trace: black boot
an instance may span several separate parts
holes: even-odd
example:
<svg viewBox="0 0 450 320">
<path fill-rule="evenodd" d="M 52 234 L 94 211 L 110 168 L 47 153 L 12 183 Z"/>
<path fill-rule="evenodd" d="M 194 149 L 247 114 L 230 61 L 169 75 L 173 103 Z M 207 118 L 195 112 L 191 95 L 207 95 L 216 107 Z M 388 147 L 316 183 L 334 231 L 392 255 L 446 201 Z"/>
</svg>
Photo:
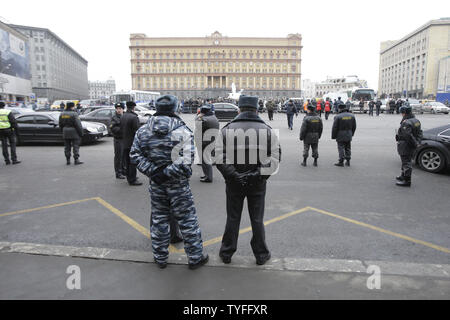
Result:
<svg viewBox="0 0 450 320">
<path fill-rule="evenodd" d="M 316 157 L 314 160 L 313 166 L 317 167 L 318 166 L 317 159 Z"/>
<path fill-rule="evenodd" d="M 305 167 L 307 166 L 306 160 L 307 162 L 307 158 L 305 157 L 304 156 L 303 160 L 304 161 L 300 164 Z"/>
<path fill-rule="evenodd" d="M 13 160 L 12 162 L 13 166 L 15 164 L 19 164 L 22 162 L 18 160 Z"/>
<path fill-rule="evenodd" d="M 406 187 L 410 187 L 411 185 L 411 177 L 406 177 L 406 176 L 402 179 L 404 180 L 398 180 L 396 181 L 396 185 Z"/>
<path fill-rule="evenodd" d="M 350 160 L 346 160 L 345 164 L 346 166 L 350 166 Z"/>
<path fill-rule="evenodd" d="M 336 166 L 340 167 L 344 167 L 344 165 L 343 160 L 339 160 L 339 162 L 334 164 Z"/>
<path fill-rule="evenodd" d="M 84 163 L 85 162 L 80 161 L 79 159 L 75 159 L 74 164 L 76 165 L 80 165 Z"/>
<path fill-rule="evenodd" d="M 66 158 L 66 165 L 70 165 L 71 163 L 70 158 Z"/>
<path fill-rule="evenodd" d="M 402 173 L 401 175 L 396 177 L 396 180 L 399 181 L 403 181 L 404 179 L 404 177 Z"/>
</svg>

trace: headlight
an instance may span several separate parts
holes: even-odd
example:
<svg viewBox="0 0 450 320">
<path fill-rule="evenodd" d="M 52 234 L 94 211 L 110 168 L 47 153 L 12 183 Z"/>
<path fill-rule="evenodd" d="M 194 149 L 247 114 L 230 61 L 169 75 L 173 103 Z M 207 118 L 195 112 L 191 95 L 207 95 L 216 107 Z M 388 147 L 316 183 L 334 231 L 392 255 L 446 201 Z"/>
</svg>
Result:
<svg viewBox="0 0 450 320">
<path fill-rule="evenodd" d="M 87 127 L 87 130 L 91 133 L 96 133 L 97 131 L 97 129 L 92 127 Z"/>
</svg>

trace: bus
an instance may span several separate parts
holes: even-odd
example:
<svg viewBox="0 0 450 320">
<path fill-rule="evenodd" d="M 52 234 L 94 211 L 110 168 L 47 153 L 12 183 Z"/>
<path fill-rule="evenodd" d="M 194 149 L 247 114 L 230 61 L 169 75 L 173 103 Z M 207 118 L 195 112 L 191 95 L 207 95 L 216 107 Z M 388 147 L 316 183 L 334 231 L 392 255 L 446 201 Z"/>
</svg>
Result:
<svg viewBox="0 0 450 320">
<path fill-rule="evenodd" d="M 121 102 L 125 103 L 128 101 L 133 101 L 137 104 L 144 104 L 148 105 L 149 103 L 153 101 L 153 102 L 157 101 L 155 100 L 160 97 L 160 93 L 158 92 L 144 91 L 133 90 L 129 90 L 131 91 L 126 91 L 116 92 L 110 96 L 110 99 L 113 104 Z"/>
<path fill-rule="evenodd" d="M 362 113 L 367 113 L 369 109 L 368 103 L 373 99 L 374 101 L 376 97 L 376 94 L 374 90 L 369 88 L 354 88 L 351 92 L 352 112 L 356 111 Z M 359 105 L 359 104 L 361 100 L 362 99 L 364 103 L 364 106 L 362 110 Z"/>
</svg>

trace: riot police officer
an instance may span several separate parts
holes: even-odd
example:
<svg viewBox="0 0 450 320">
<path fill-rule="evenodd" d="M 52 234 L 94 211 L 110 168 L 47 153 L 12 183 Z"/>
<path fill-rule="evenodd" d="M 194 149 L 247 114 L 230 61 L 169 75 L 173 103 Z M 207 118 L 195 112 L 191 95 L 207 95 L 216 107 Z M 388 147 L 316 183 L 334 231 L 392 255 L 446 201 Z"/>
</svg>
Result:
<svg viewBox="0 0 450 320">
<path fill-rule="evenodd" d="M 344 158 L 346 161 L 345 166 L 350 166 L 351 154 L 351 141 L 356 129 L 356 119 L 354 115 L 347 110 L 346 105 L 342 103 L 338 106 L 339 114 L 335 116 L 332 129 L 332 139 L 336 139 L 338 148 L 339 156 L 339 161 L 334 166 L 344 167 Z"/>
<path fill-rule="evenodd" d="M 306 166 L 306 162 L 309 155 L 309 149 L 311 146 L 312 152 L 312 156 L 314 160 L 313 166 L 317 166 L 318 152 L 318 143 L 322 133 L 323 129 L 323 125 L 321 117 L 317 115 L 314 111 L 314 106 L 310 105 L 307 112 L 303 120 L 299 136 L 300 140 L 304 142 L 303 161 L 301 164 L 302 166 Z"/>
<path fill-rule="evenodd" d="M 257 115 L 258 97 L 241 95 L 238 102 L 240 110 L 239 115 L 225 126 L 221 131 L 221 148 L 217 148 L 216 154 L 216 166 L 226 180 L 226 197 L 227 219 L 219 255 L 224 263 L 229 264 L 237 248 L 240 221 L 245 198 L 247 198 L 248 207 L 253 234 L 251 242 L 251 246 L 258 265 L 263 265 L 269 260 L 271 256 L 265 240 L 265 231 L 263 222 L 264 216 L 264 209 L 267 179 L 278 170 L 281 151 L 277 137 L 270 127 Z M 241 133 L 245 137 L 239 137 Z M 227 144 L 228 139 L 232 140 Z"/>
<path fill-rule="evenodd" d="M 160 268 L 165 268 L 167 264 L 170 236 L 169 227 L 171 214 L 177 220 L 184 242 L 184 246 L 190 269 L 195 269 L 205 264 L 209 258 L 203 251 L 203 244 L 193 199 L 189 184 L 189 179 L 192 174 L 191 165 L 194 159 L 195 152 L 193 133 L 175 112 L 178 105 L 177 97 L 170 95 L 166 95 L 156 99 L 156 113 L 136 133 L 130 154 L 132 161 L 137 164 L 137 169 L 150 178 L 151 216 L 151 230 L 152 248 L 155 261 Z M 174 148 L 180 152 L 172 152 Z"/>
<path fill-rule="evenodd" d="M 125 179 L 124 172 L 125 172 L 123 163 L 122 141 L 121 120 L 125 107 L 123 103 L 115 103 L 115 113 L 112 117 L 110 126 L 110 130 L 113 135 L 114 141 L 114 165 L 115 175 L 117 179 Z"/>
<path fill-rule="evenodd" d="M 396 135 L 397 147 L 398 154 L 400 155 L 401 161 L 401 175 L 396 178 L 396 185 L 400 186 L 411 187 L 412 163 L 412 157 L 415 150 L 421 142 L 422 136 L 421 124 L 419 120 L 415 118 L 414 114 L 412 114 L 412 109 L 410 105 L 405 105 L 400 107 L 399 111 L 402 115 L 401 123 Z"/>
<path fill-rule="evenodd" d="M 212 135 L 211 139 L 206 139 L 204 135 L 208 130 L 212 129 L 218 131 L 220 126 L 219 122 L 214 113 L 211 109 L 211 105 L 204 105 L 200 108 L 200 112 L 196 119 L 196 142 L 198 142 L 198 147 L 199 155 L 202 160 L 201 164 L 204 175 L 199 181 L 209 183 L 213 181 L 212 153 L 214 146 L 215 141 L 214 141 L 216 134 Z M 205 150 L 212 142 L 212 146 L 205 153 Z M 210 150 L 211 152 L 207 152 Z"/>
<path fill-rule="evenodd" d="M 18 133 L 18 129 L 16 121 L 14 116 L 11 112 L 11 110 L 4 109 L 6 104 L 2 101 L 0 101 L 0 137 L 2 144 L 2 151 L 6 166 L 7 165 L 11 164 L 9 156 L 8 147 L 8 141 L 11 149 L 11 156 L 12 164 L 17 164 L 21 163 L 21 161 L 17 160 L 16 149 L 16 142 L 15 138 Z"/>
<path fill-rule="evenodd" d="M 59 118 L 59 126 L 63 133 L 64 144 L 65 146 L 64 150 L 67 163 L 65 164 L 70 165 L 71 149 L 73 149 L 74 164 L 77 165 L 83 164 L 83 162 L 79 160 L 79 151 L 81 140 L 83 133 L 81 122 L 77 113 L 74 109 L 75 105 L 73 102 L 67 102 L 66 110 L 62 112 Z"/>
</svg>

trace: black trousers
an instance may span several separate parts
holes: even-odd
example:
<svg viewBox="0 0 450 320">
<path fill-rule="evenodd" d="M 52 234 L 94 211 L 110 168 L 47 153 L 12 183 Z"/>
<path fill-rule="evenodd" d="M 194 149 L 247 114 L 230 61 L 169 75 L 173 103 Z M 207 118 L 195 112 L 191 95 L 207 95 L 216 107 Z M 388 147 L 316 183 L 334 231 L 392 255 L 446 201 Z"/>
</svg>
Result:
<svg viewBox="0 0 450 320">
<path fill-rule="evenodd" d="M 339 161 L 342 162 L 343 162 L 344 158 L 346 160 L 350 160 L 351 158 L 351 143 L 350 141 L 348 142 L 337 142 L 339 157 Z"/>
<path fill-rule="evenodd" d="M 244 203 L 244 199 L 247 198 L 247 201 L 253 235 L 251 241 L 251 247 L 256 258 L 266 258 L 270 253 L 265 241 L 265 228 L 263 223 L 265 203 L 266 181 L 261 181 L 250 186 L 243 187 L 238 184 L 232 183 L 226 183 L 226 197 L 227 219 L 219 255 L 223 257 L 231 257 L 237 249 L 237 245 L 242 211 Z"/>
<path fill-rule="evenodd" d="M 75 138 L 77 139 L 64 139 L 64 151 L 66 159 L 68 159 L 69 160 L 71 156 L 71 149 L 73 149 L 73 156 L 76 161 L 79 157 L 79 151 L 81 139 L 79 138 Z"/>
<path fill-rule="evenodd" d="M 401 175 L 406 178 L 409 179 L 411 179 L 412 171 L 412 154 L 408 155 L 400 155 L 401 161 Z"/>
<path fill-rule="evenodd" d="M 124 166 L 123 165 L 123 157 L 121 141 L 122 140 L 114 138 L 114 167 L 115 173 L 116 175 L 123 174 L 124 174 L 125 170 Z"/>
<path fill-rule="evenodd" d="M 273 111 L 268 111 L 268 114 L 269 120 L 273 120 Z"/>
<path fill-rule="evenodd" d="M 330 112 L 325 112 L 325 118 L 327 121 L 330 113 Z"/>
<path fill-rule="evenodd" d="M 315 160 L 316 159 L 319 157 L 318 150 L 318 143 L 306 143 L 304 140 L 304 147 L 303 156 L 304 158 L 308 158 L 309 154 L 309 150 L 310 146 L 312 150 L 312 156 Z"/>
<path fill-rule="evenodd" d="M 380 107 L 377 107 L 376 110 L 376 115 L 379 116 L 380 112 Z"/>
<path fill-rule="evenodd" d="M 322 110 L 317 110 L 317 112 L 319 116 L 320 118 L 322 114 Z"/>
<path fill-rule="evenodd" d="M 374 108 L 373 107 L 369 107 L 369 116 L 373 116 L 373 112 Z"/>
<path fill-rule="evenodd" d="M 124 147 L 122 144 L 123 159 L 122 157 L 123 164 L 125 168 L 125 172 L 127 179 L 128 183 L 132 183 L 136 181 L 137 177 L 137 172 L 136 165 L 132 163 L 131 163 L 129 154 L 131 150 L 131 147 Z"/>
<path fill-rule="evenodd" d="M 9 129 L 1 129 L 0 132 L 0 137 L 2 144 L 2 151 L 5 162 L 10 162 L 8 146 L 8 141 L 11 149 L 11 158 L 12 162 L 17 160 L 16 149 L 16 145 L 15 134 Z"/>
<path fill-rule="evenodd" d="M 291 129 L 293 128 L 293 122 L 294 114 L 287 114 L 287 116 L 288 128 Z"/>
</svg>

